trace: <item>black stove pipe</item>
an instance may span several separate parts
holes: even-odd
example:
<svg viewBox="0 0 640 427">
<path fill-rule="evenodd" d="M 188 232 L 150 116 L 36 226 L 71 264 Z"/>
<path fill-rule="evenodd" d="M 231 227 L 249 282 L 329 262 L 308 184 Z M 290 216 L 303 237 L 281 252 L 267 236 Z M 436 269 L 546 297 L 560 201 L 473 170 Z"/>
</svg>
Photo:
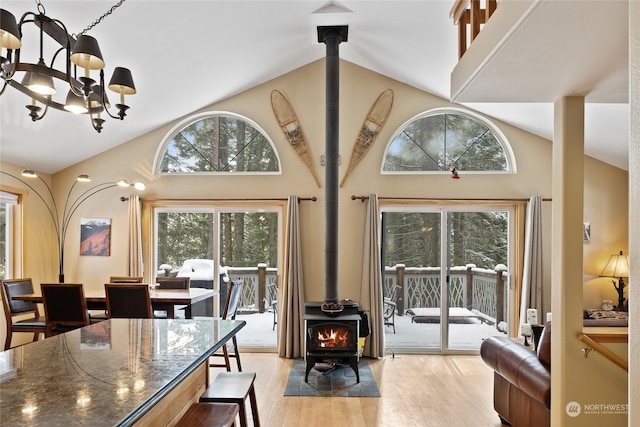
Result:
<svg viewBox="0 0 640 427">
<path fill-rule="evenodd" d="M 325 165 L 325 302 L 331 310 L 338 310 L 342 308 L 338 301 L 338 238 L 339 234 L 338 223 L 339 154 L 339 46 L 341 42 L 346 41 L 348 26 L 332 26 L 330 27 L 318 27 L 318 41 L 326 44 L 326 74 Z"/>
</svg>

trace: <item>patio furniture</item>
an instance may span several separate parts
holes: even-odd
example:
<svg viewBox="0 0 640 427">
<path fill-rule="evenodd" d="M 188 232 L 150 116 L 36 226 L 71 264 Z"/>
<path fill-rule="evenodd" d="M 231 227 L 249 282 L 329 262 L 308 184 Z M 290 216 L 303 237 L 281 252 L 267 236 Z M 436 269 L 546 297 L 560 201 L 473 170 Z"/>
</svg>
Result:
<svg viewBox="0 0 640 427">
<path fill-rule="evenodd" d="M 396 303 L 389 300 L 385 298 L 383 302 L 383 310 L 384 326 L 392 326 L 394 335 L 396 333 L 395 326 L 395 321 Z"/>
<path fill-rule="evenodd" d="M 494 407 L 501 421 L 510 425 L 526 427 L 550 427 L 551 361 L 551 325 L 549 321 L 545 326 L 535 351 L 515 340 L 504 336 L 492 336 L 485 339 L 481 346 L 481 356 L 484 362 L 494 370 Z"/>
<path fill-rule="evenodd" d="M 21 278 L 17 279 L 8 279 L 2 280 L 1 292 L 6 322 L 6 337 L 4 346 L 4 350 L 8 350 L 11 346 L 12 334 L 16 332 L 33 334 L 33 341 L 37 341 L 41 333 L 44 334 L 46 330 L 46 321 L 45 317 L 40 316 L 37 305 L 33 302 L 13 300 L 14 296 L 33 293 L 33 287 L 31 278 Z"/>
<path fill-rule="evenodd" d="M 267 306 L 267 310 L 273 312 L 273 329 L 274 331 L 277 324 L 277 318 L 278 290 L 277 283 L 272 283 L 267 286 L 267 297 L 265 298 Z"/>
<path fill-rule="evenodd" d="M 397 310 L 397 299 L 402 288 L 398 285 L 395 285 L 391 290 L 389 297 L 384 297 L 383 302 L 383 317 L 385 326 L 392 326 L 394 335 L 396 333 L 395 326 L 395 314 Z"/>
</svg>

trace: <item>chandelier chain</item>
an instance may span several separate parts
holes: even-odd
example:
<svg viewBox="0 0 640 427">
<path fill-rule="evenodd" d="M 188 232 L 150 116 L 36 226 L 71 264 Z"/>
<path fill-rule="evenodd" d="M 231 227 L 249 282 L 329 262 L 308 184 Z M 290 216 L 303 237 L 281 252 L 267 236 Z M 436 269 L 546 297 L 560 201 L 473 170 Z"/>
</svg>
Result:
<svg viewBox="0 0 640 427">
<path fill-rule="evenodd" d="M 111 14 L 127 0 L 120 0 L 114 5 L 106 12 L 92 23 L 79 33 L 79 35 L 83 35 L 84 34 L 93 28 L 97 25 L 108 16 Z"/>
</svg>

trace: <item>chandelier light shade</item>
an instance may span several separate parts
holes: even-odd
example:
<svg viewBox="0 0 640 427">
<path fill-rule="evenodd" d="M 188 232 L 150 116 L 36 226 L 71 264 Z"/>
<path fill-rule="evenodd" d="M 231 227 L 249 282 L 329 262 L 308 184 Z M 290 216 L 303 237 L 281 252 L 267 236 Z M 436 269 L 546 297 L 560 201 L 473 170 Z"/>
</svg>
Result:
<svg viewBox="0 0 640 427">
<path fill-rule="evenodd" d="M 0 42 L 2 47 L 9 49 L 19 49 L 21 46 L 21 38 L 19 29 L 14 15 L 4 9 L 0 9 Z"/>
<path fill-rule="evenodd" d="M 80 35 L 75 43 L 70 59 L 76 65 L 86 70 L 100 70 L 105 67 L 105 63 L 97 41 L 95 38 L 87 35 Z"/>
<path fill-rule="evenodd" d="M 101 132 L 105 121 L 101 116 L 102 112 L 115 119 L 123 120 L 129 107 L 125 103 L 125 95 L 134 95 L 136 91 L 131 71 L 122 67 L 115 67 L 111 80 L 106 87 L 104 73 L 105 62 L 97 39 L 85 33 L 110 14 L 126 0 L 121 0 L 107 12 L 77 36 L 70 34 L 65 25 L 61 21 L 47 16 L 41 1 L 37 0 L 37 12 L 25 12 L 19 20 L 8 10 L 0 9 L 0 62 L 3 85 L 0 91 L 1 96 L 9 85 L 31 98 L 30 104 L 26 106 L 33 121 L 41 120 L 50 108 L 73 113 L 89 115 L 91 124 L 97 132 Z M 120 102 L 114 106 L 119 110 L 114 113 L 110 112 L 110 105 L 105 91 L 107 87 L 120 95 Z M 46 35 L 57 44 L 57 49 L 50 59 L 44 57 L 44 46 L 51 44 L 43 41 Z M 34 31 L 38 34 L 39 45 L 23 45 L 23 35 L 28 31 Z M 37 63 L 22 62 L 21 58 L 23 49 L 27 49 L 31 52 L 39 53 L 39 59 Z"/>
<path fill-rule="evenodd" d="M 613 278 L 612 283 L 618 294 L 618 305 L 616 306 L 616 310 L 621 311 L 626 311 L 625 304 L 624 289 L 626 286 L 623 278 L 629 278 L 629 262 L 628 255 L 624 255 L 622 250 L 617 254 L 612 255 L 599 276 Z M 615 278 L 619 278 L 616 285 Z"/>
</svg>

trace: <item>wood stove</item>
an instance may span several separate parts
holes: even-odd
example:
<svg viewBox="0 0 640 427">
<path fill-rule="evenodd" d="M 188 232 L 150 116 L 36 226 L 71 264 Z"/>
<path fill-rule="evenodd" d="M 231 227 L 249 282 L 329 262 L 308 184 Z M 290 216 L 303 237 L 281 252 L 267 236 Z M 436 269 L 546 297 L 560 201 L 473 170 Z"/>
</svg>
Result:
<svg viewBox="0 0 640 427">
<path fill-rule="evenodd" d="M 305 382 L 308 382 L 308 374 L 316 364 L 322 362 L 330 362 L 334 367 L 346 363 L 354 370 L 358 384 L 359 382 L 359 372 L 358 368 L 359 354 L 358 348 L 359 342 L 359 333 L 361 317 L 358 311 L 359 305 L 352 301 L 342 301 L 343 311 L 336 313 L 328 313 L 322 310 L 323 302 L 306 302 L 305 307 L 305 329 L 306 333 L 305 346 L 306 367 Z"/>
</svg>

